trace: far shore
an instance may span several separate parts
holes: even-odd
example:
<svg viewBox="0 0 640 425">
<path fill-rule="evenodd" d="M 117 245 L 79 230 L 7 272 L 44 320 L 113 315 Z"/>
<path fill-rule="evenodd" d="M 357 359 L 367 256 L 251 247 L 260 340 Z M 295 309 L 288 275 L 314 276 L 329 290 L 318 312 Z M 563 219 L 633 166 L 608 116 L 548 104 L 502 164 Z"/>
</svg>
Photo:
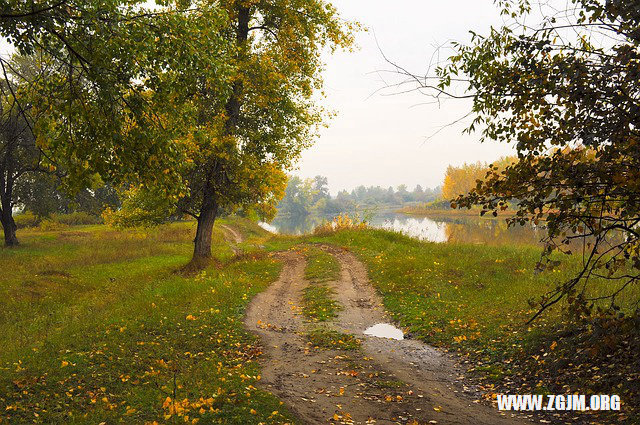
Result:
<svg viewBox="0 0 640 425">
<path fill-rule="evenodd" d="M 407 215 L 429 217 L 473 217 L 491 219 L 513 217 L 516 211 L 512 210 L 500 211 L 496 217 L 494 217 L 491 211 L 487 212 L 483 217 L 481 214 L 481 210 L 477 209 L 434 209 L 408 206 L 393 211 L 395 212 Z"/>
</svg>

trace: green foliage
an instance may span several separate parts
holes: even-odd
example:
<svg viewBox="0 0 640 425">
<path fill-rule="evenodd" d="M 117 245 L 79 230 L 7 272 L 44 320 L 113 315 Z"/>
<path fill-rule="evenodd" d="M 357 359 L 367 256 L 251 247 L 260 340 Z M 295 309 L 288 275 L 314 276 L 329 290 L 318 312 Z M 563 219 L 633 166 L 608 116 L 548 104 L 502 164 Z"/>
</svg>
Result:
<svg viewBox="0 0 640 425">
<path fill-rule="evenodd" d="M 89 185 L 97 172 L 105 181 L 120 183 L 152 176 L 159 181 L 165 168 L 181 161 L 180 146 L 170 143 L 173 133 L 163 128 L 162 111 L 155 110 L 149 94 L 153 78 L 166 72 L 169 58 L 173 57 L 179 49 L 160 51 L 157 47 L 156 38 L 180 29 L 189 18 L 189 14 L 181 13 L 169 6 L 161 13 L 148 13 L 142 1 L 95 0 L 91 1 L 52 2 L 49 7 L 25 11 L 26 5 L 8 5 L 7 10 L 24 16 L 3 19 L 0 32 L 14 44 L 32 69 L 26 73 L 18 73 L 17 82 L 29 85 L 28 99 L 21 99 L 21 103 L 30 105 L 28 116 L 33 122 L 33 128 L 39 148 L 45 152 L 44 165 L 64 170 L 67 185 L 76 191 Z M 165 187 L 175 187 L 175 181 L 167 181 Z M 156 160 L 164 156 L 162 163 Z"/>
<path fill-rule="evenodd" d="M 55 175 L 41 172 L 23 174 L 17 179 L 13 197 L 16 204 L 42 218 L 51 216 L 53 214 L 70 214 L 76 212 L 80 212 L 99 217 L 106 208 L 117 208 L 120 203 L 117 193 L 110 185 L 106 185 L 97 179 L 91 189 L 83 189 L 72 195 L 65 193 L 60 177 Z"/>
<path fill-rule="evenodd" d="M 88 212 L 79 211 L 71 213 L 67 214 L 52 214 L 51 219 L 62 224 L 70 226 L 83 225 L 91 225 L 102 224 L 102 219 L 98 216 L 87 213 Z"/>
<path fill-rule="evenodd" d="M 475 118 L 467 131 L 481 130 L 483 139 L 515 144 L 519 160 L 503 169 L 494 165 L 487 178 L 470 193 L 457 199 L 454 205 L 461 207 L 482 206 L 484 210 L 495 214 L 507 208 L 510 201 L 517 200 L 515 216 L 509 220 L 514 224 L 545 220 L 548 231 L 546 256 L 555 250 L 569 252 L 572 239 L 584 242 L 584 268 L 539 299 L 540 313 L 565 297 L 572 301 L 572 309 L 578 318 L 594 313 L 594 299 L 587 295 L 590 280 L 595 277 L 610 279 L 609 299 L 611 308 L 598 313 L 617 314 L 619 294 L 640 282 L 640 236 L 636 230 L 640 219 L 640 173 L 638 101 L 638 74 L 640 70 L 640 45 L 636 34 L 640 23 L 635 2 L 604 2 L 596 0 L 572 0 L 562 17 L 549 5 L 540 8 L 544 19 L 538 28 L 510 23 L 483 36 L 474 34 L 470 45 L 459 44 L 449 66 L 439 69 L 440 89 L 447 89 L 456 79 L 467 78 Z M 498 2 L 516 24 L 528 21 L 530 7 L 527 1 Z"/>
<path fill-rule="evenodd" d="M 63 208 L 66 197 L 47 192 L 39 173 L 54 173 L 64 179 L 65 192 L 72 197 L 87 188 L 97 189 L 93 184 L 98 180 L 116 184 L 145 181 L 162 187 L 170 195 L 180 192 L 183 182 L 163 170 L 183 163 L 185 148 L 179 143 L 174 143 L 175 133 L 166 128 L 167 118 L 161 110 L 156 109 L 150 92 L 159 76 L 170 71 L 168 59 L 176 57 L 179 48 L 159 50 L 157 41 L 177 32 L 183 34 L 192 14 L 165 3 L 163 10 L 148 11 L 144 1 L 95 0 L 91 1 L 35 2 L 4 2 L 0 22 L 0 35 L 16 48 L 16 54 L 11 61 L 0 59 L 4 73 L 2 110 L 5 132 L 3 139 L 10 147 L 3 150 L 2 173 L 7 189 L 2 192 L 3 225 L 6 243 L 11 246 L 17 244 L 14 225 L 10 217 L 10 209 L 19 202 L 12 191 L 14 187 L 28 203 L 41 192 L 48 195 L 30 206 L 38 209 L 37 214 L 44 216 Z M 216 67 L 216 61 L 209 60 L 208 67 Z M 199 33 L 199 40 L 210 39 Z"/>
<path fill-rule="evenodd" d="M 149 161 L 161 164 L 160 174 L 152 171 L 141 187 L 135 186 L 137 194 L 127 197 L 121 221 L 156 223 L 168 210 L 198 218 L 200 226 L 196 235 L 194 256 L 210 256 L 206 238 L 218 213 L 252 209 L 267 219 L 275 216 L 275 206 L 282 197 L 286 183 L 285 171 L 293 167 L 303 149 L 311 145 L 326 114 L 317 104 L 315 94 L 322 86 L 322 53 L 325 49 L 348 48 L 352 42 L 352 26 L 340 18 L 334 8 L 324 0 L 304 1 L 202 1 L 196 2 L 198 11 L 185 15 L 170 15 L 167 26 L 174 30 L 156 34 L 153 56 L 170 50 L 172 56 L 145 81 L 155 113 L 162 117 L 163 127 L 172 129 L 171 144 L 177 152 L 162 152 Z M 134 122 L 130 129 L 135 136 L 146 127 Z M 147 210 L 151 214 L 148 220 L 141 215 Z M 164 157 L 168 154 L 172 157 L 165 164 Z M 149 196 L 149 202 L 137 199 Z M 167 186 L 166 180 L 175 182 Z"/>
<path fill-rule="evenodd" d="M 341 20 L 333 6 L 323 0 L 305 1 L 162 1 L 151 11 L 143 1 L 96 0 L 88 2 L 41 3 L 42 8 L 28 8 L 18 3 L 8 4 L 0 26 L 0 33 L 16 45 L 26 64 L 32 57 L 28 73 L 18 73 L 18 80 L 29 85 L 29 97 L 20 101 L 31 106 L 29 115 L 38 147 L 44 154 L 43 165 L 66 176 L 65 184 L 73 193 L 90 185 L 96 175 L 126 193 L 123 210 L 112 219 L 119 224 L 156 224 L 175 211 L 202 219 L 203 228 L 196 235 L 196 250 L 200 255 L 209 256 L 208 235 L 218 211 L 232 212 L 239 209 L 253 209 L 266 218 L 272 217 L 285 188 L 285 171 L 292 168 L 303 149 L 311 145 L 326 115 L 313 96 L 322 88 L 322 51 L 351 47 L 353 25 Z"/>
<path fill-rule="evenodd" d="M 34 227 L 37 226 L 40 220 L 36 215 L 29 211 L 26 211 L 15 216 L 14 221 L 18 228 Z"/>
<path fill-rule="evenodd" d="M 168 221 L 175 213 L 176 208 L 173 200 L 166 196 L 164 192 L 151 189 L 139 188 L 131 188 L 121 193 L 122 204 L 120 209 L 114 210 L 109 208 L 104 211 L 103 216 L 107 224 L 120 228 L 141 226 L 150 227 L 162 224 Z"/>
<path fill-rule="evenodd" d="M 37 216 L 28 210 L 15 216 L 15 222 L 18 228 L 27 228 L 41 226 L 41 229 L 48 228 L 52 230 L 55 229 L 55 225 L 57 224 L 59 228 L 69 226 L 102 224 L 103 221 L 101 217 L 84 212 L 75 212 L 67 214 L 53 214 L 46 218 Z"/>
<path fill-rule="evenodd" d="M 192 120 L 185 128 L 187 136 L 195 147 L 187 173 L 190 188 L 178 202 L 178 209 L 198 217 L 211 200 L 219 208 L 231 209 L 254 206 L 267 218 L 275 214 L 275 205 L 282 196 L 285 184 L 284 172 L 296 162 L 302 150 L 310 145 L 315 136 L 315 129 L 323 120 L 323 113 L 312 98 L 314 91 L 322 86 L 320 53 L 324 47 L 348 47 L 352 41 L 347 24 L 340 20 L 335 10 L 327 3 L 321 0 L 309 2 L 254 2 L 247 4 L 233 1 L 211 4 L 210 8 L 223 10 L 227 13 L 217 29 L 229 45 L 225 60 L 231 67 L 229 76 L 221 85 L 217 83 L 218 73 L 202 78 L 208 85 L 191 105 Z M 223 98 L 214 98 L 219 93 L 225 94 Z M 192 86 L 185 86 L 188 94 Z"/>
<path fill-rule="evenodd" d="M 92 424 L 124 421 L 130 423 L 186 423 L 197 419 L 202 423 L 294 423 L 291 417 L 277 399 L 256 387 L 260 378 L 257 360 L 261 354 L 257 338 L 244 329 L 242 318 L 245 307 L 254 295 L 276 279 L 280 269 L 279 264 L 271 259 L 247 259 L 220 267 L 211 267 L 195 276 L 182 276 L 174 272 L 190 257 L 193 223 L 180 223 L 149 230 L 112 231 L 102 226 L 45 233 L 29 230 L 23 231 L 24 247 L 4 252 L 0 259 L 1 268 L 15 270 L 0 283 L 0 341 L 4 347 L 0 354 L 0 391 L 2 423 L 69 423 Z M 217 230 L 214 234 L 217 259 L 225 264 L 233 254 Z"/>
</svg>

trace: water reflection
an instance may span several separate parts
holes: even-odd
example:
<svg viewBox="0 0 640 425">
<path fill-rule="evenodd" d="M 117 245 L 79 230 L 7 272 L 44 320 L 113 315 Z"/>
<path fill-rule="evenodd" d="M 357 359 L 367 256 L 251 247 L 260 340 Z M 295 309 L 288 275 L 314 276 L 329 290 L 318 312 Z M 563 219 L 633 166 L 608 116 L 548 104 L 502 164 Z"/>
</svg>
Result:
<svg viewBox="0 0 640 425">
<path fill-rule="evenodd" d="M 398 340 L 404 340 L 404 335 L 403 331 L 389 324 L 383 323 L 379 323 L 368 328 L 363 332 L 364 334 L 380 338 L 384 338 Z"/>
<path fill-rule="evenodd" d="M 439 222 L 425 217 L 417 218 L 402 216 L 394 216 L 392 217 L 374 217 L 371 221 L 370 225 L 377 228 L 381 228 L 405 234 L 418 239 L 436 242 L 449 242 L 448 231 L 448 224 L 445 222 Z"/>
<path fill-rule="evenodd" d="M 368 221 L 372 227 L 385 229 L 401 233 L 422 240 L 441 243 L 464 243 L 494 245 L 518 244 L 523 245 L 538 245 L 545 234 L 544 228 L 529 225 L 525 226 L 508 227 L 505 219 L 492 219 L 476 217 L 417 217 L 391 212 L 380 212 L 370 217 Z M 283 217 L 279 216 L 265 228 L 278 233 L 298 235 L 312 232 L 315 227 L 324 222 L 332 220 L 332 216 L 325 217 L 317 216 L 295 217 Z"/>
</svg>

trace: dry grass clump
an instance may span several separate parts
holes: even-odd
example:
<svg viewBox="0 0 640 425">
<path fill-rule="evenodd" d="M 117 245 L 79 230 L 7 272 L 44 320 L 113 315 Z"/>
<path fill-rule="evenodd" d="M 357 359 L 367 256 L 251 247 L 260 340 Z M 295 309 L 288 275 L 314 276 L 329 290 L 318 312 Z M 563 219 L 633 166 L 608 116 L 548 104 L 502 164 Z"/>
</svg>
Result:
<svg viewBox="0 0 640 425">
<path fill-rule="evenodd" d="M 356 215 L 352 217 L 346 213 L 337 216 L 331 221 L 325 222 L 315 228 L 313 234 L 318 236 L 327 235 L 338 231 L 347 229 L 354 230 L 363 229 L 367 228 L 367 222 L 363 219 Z"/>
</svg>

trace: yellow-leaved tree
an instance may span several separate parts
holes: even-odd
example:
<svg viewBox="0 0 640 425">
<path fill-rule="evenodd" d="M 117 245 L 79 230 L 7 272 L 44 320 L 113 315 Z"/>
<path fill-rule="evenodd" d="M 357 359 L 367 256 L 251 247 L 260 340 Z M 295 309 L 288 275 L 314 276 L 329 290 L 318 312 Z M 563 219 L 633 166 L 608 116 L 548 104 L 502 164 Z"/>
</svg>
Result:
<svg viewBox="0 0 640 425">
<path fill-rule="evenodd" d="M 479 162 L 468 164 L 466 163 L 459 167 L 455 167 L 450 165 L 447 169 L 442 189 L 443 199 L 452 200 L 461 195 L 465 195 L 478 186 L 478 181 L 484 181 L 488 173 L 491 168 L 499 172 L 505 169 L 507 166 L 517 162 L 517 158 L 512 156 L 506 156 L 495 161 L 491 164 L 487 164 L 483 162 Z"/>
<path fill-rule="evenodd" d="M 313 143 L 319 125 L 323 123 L 325 112 L 318 106 L 316 93 L 322 88 L 323 51 L 349 47 L 353 44 L 352 32 L 356 26 L 341 19 L 333 5 L 323 0 L 204 0 L 198 3 L 199 9 L 216 15 L 214 20 L 195 20 L 190 26 L 201 39 L 191 39 L 188 27 L 185 33 L 172 33 L 158 39 L 159 48 L 175 48 L 185 42 L 191 48 L 177 49 L 175 67 L 169 62 L 166 73 L 159 78 L 152 95 L 158 99 L 157 110 L 166 120 L 166 127 L 181 129 L 176 136 L 184 160 L 179 167 L 166 170 L 168 174 L 180 176 L 181 187 L 172 193 L 156 189 L 152 182 L 129 189 L 123 208 L 111 218 L 118 223 L 158 222 L 172 214 L 188 214 L 196 218 L 198 223 L 194 244 L 193 261 L 210 258 L 212 228 L 220 211 L 243 207 L 258 207 L 267 217 L 275 213 L 275 205 L 282 196 L 286 185 L 286 171 L 291 169 L 304 149 Z M 205 42 L 208 31 L 227 40 L 224 48 L 193 55 L 192 51 Z M 191 66 L 202 69 L 201 74 L 181 70 L 186 61 L 179 54 L 190 55 Z M 225 63 L 226 67 L 207 67 L 207 60 Z"/>
</svg>

